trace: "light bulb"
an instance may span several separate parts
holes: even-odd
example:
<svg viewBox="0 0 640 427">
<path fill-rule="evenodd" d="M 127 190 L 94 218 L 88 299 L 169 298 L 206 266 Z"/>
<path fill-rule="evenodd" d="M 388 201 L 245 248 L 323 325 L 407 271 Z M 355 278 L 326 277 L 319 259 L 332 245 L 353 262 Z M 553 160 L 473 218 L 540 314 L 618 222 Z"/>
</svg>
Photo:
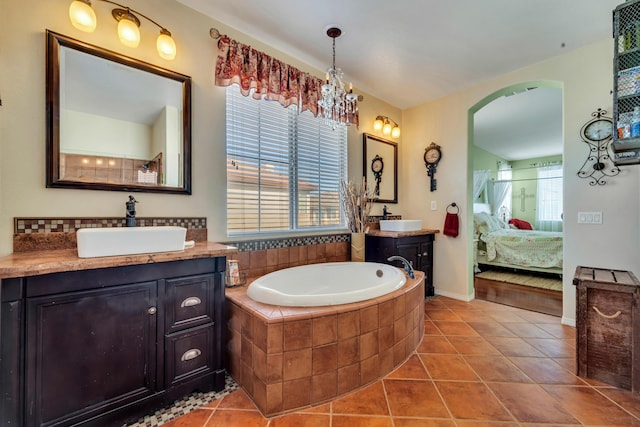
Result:
<svg viewBox="0 0 640 427">
<path fill-rule="evenodd" d="M 373 124 L 373 128 L 375 131 L 379 131 L 382 129 L 383 125 L 383 120 L 377 117 Z"/>
<path fill-rule="evenodd" d="M 96 28 L 97 24 L 97 20 L 94 9 L 93 10 L 89 1 L 74 0 L 69 7 L 69 15 L 72 25 L 79 30 L 86 32 L 93 32 Z"/>
<path fill-rule="evenodd" d="M 157 50 L 160 57 L 167 60 L 173 60 L 176 55 L 176 46 L 175 42 L 168 31 L 164 29 L 162 29 L 160 34 L 157 39 Z"/>
<path fill-rule="evenodd" d="M 391 131 L 391 134 L 392 138 L 398 138 L 400 135 L 400 129 L 398 126 L 394 126 Z"/>
<path fill-rule="evenodd" d="M 117 30 L 119 39 L 125 46 L 129 47 L 134 48 L 138 47 L 140 40 L 140 34 L 139 29 L 135 22 L 124 16 L 119 20 Z"/>
<path fill-rule="evenodd" d="M 391 132 L 392 127 L 391 123 L 387 122 L 386 122 L 383 127 L 382 131 L 384 135 L 389 135 Z"/>
</svg>

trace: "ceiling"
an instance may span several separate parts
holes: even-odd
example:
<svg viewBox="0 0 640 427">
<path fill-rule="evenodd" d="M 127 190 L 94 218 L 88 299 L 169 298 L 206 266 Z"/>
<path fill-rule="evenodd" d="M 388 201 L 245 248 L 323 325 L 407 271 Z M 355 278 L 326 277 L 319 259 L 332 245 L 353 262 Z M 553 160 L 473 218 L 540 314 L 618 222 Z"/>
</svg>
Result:
<svg viewBox="0 0 640 427">
<path fill-rule="evenodd" d="M 474 114 L 474 144 L 506 160 L 519 160 L 558 155 L 562 154 L 563 142 L 562 107 L 562 88 L 537 87 L 517 93 L 510 93 L 494 100 Z"/>
<path fill-rule="evenodd" d="M 610 37 L 612 33 L 612 11 L 621 0 L 375 0 L 326 0 L 319 2 L 300 0 L 176 0 L 202 13 L 320 70 L 324 70 L 331 64 L 331 40 L 326 34 L 326 28 L 331 25 L 339 26 L 344 33 L 336 40 L 336 63 L 344 72 L 346 81 L 352 81 L 355 87 L 403 110 L 450 94 L 505 73 Z"/>
<path fill-rule="evenodd" d="M 612 11 L 622 0 L 341 0 L 325 0 L 320 3 L 301 0 L 176 0 L 202 13 L 320 70 L 325 70 L 331 63 L 331 40 L 326 34 L 327 27 L 336 26 L 344 31 L 336 41 L 336 65 L 344 70 L 345 82 L 352 81 L 355 88 L 371 94 L 401 109 L 409 108 L 456 92 L 503 74 L 604 39 L 612 35 Z M 474 115 L 474 144 L 507 160 L 517 160 L 561 154 L 563 145 L 562 122 L 562 89 L 539 88 L 495 100 Z"/>
</svg>

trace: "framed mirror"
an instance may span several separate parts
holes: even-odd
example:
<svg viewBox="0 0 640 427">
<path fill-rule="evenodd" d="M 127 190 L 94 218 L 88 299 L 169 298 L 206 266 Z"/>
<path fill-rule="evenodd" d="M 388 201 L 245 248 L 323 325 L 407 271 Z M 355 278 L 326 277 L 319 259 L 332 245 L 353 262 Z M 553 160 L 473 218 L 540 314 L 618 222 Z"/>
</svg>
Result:
<svg viewBox="0 0 640 427">
<path fill-rule="evenodd" d="M 383 203 L 398 203 L 397 198 L 397 144 L 365 133 L 363 136 L 363 176 L 365 177 L 368 188 L 377 198 L 374 202 Z"/>
<path fill-rule="evenodd" d="M 142 192 L 159 192 L 191 194 L 191 78 L 187 76 L 64 36 L 47 30 L 46 77 L 47 187 Z"/>
</svg>

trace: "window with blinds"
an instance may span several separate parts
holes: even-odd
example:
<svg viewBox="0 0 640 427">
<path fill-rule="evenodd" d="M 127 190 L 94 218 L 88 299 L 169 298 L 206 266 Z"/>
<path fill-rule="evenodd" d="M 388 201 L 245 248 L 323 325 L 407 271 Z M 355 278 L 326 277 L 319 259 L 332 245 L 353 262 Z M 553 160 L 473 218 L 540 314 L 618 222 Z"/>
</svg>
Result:
<svg viewBox="0 0 640 427">
<path fill-rule="evenodd" d="M 296 105 L 284 108 L 277 102 L 256 99 L 242 96 L 237 86 L 233 85 L 226 88 L 227 203 L 227 235 L 344 227 L 339 196 L 340 181 L 346 179 L 346 128 L 333 129 L 307 111 L 299 114 Z"/>
</svg>

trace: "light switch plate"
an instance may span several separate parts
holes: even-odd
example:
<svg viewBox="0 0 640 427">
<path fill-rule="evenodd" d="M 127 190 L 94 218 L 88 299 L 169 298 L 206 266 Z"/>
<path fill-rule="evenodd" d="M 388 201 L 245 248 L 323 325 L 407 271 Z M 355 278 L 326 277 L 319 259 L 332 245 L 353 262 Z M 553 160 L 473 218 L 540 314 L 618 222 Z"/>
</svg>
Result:
<svg viewBox="0 0 640 427">
<path fill-rule="evenodd" d="M 578 224 L 603 224 L 602 215 L 602 211 L 597 211 L 595 212 L 578 212 Z"/>
<path fill-rule="evenodd" d="M 437 202 L 436 200 L 432 200 L 431 203 L 431 210 L 437 210 Z"/>
</svg>

